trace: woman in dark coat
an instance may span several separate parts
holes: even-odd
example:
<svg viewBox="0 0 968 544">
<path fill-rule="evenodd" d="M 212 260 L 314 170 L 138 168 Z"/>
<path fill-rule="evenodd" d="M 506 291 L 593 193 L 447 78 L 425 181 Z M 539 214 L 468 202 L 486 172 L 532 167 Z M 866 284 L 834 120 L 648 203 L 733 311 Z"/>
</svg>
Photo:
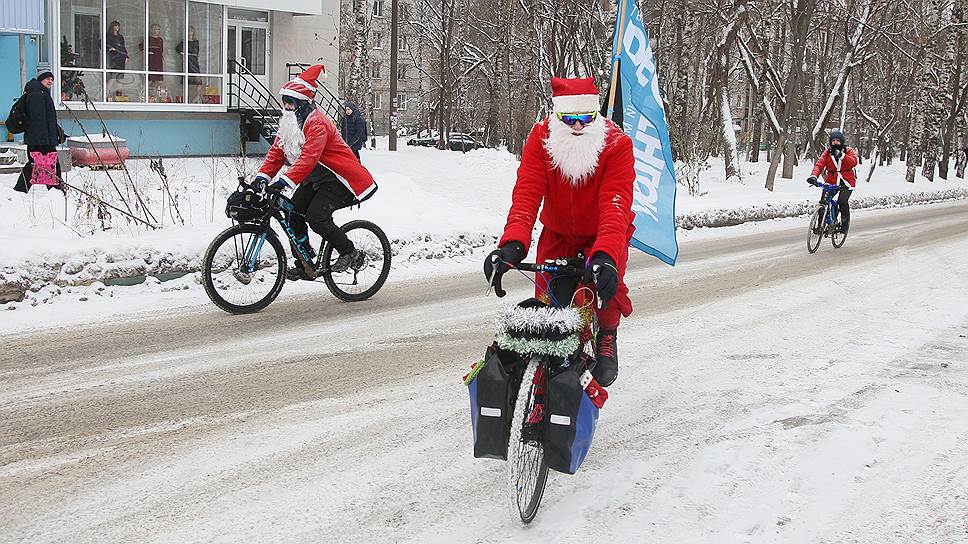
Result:
<svg viewBox="0 0 968 544">
<path fill-rule="evenodd" d="M 124 37 L 121 33 L 121 26 L 119 21 L 112 21 L 109 26 L 106 38 L 107 56 L 108 70 L 124 70 L 126 66 L 126 62 L 129 56 L 126 49 Z M 117 86 L 122 74 L 108 71 L 107 76 L 107 95 L 110 96 L 114 94 Z"/>
<path fill-rule="evenodd" d="M 366 123 L 357 105 L 351 101 L 344 102 L 345 116 L 341 129 L 341 135 L 346 143 L 351 149 L 359 161 L 360 158 L 360 149 L 364 146 L 367 136 Z"/>
<path fill-rule="evenodd" d="M 27 162 L 15 187 L 18 191 L 27 192 L 30 184 L 39 184 L 60 187 L 60 168 L 57 162 L 56 146 L 62 142 L 62 132 L 57 124 L 56 113 L 50 90 L 55 78 L 51 72 L 44 72 L 28 82 L 25 87 L 26 101 L 27 127 L 24 133 L 24 142 L 27 147 Z"/>
</svg>

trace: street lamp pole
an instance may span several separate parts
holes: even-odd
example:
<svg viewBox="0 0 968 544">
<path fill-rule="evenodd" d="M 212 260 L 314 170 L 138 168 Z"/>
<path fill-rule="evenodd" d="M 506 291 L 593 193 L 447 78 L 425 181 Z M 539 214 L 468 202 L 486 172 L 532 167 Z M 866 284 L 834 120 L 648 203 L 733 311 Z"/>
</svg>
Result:
<svg viewBox="0 0 968 544">
<path fill-rule="evenodd" d="M 390 41 L 390 95 L 391 99 L 390 103 L 389 124 L 389 151 L 397 151 L 397 111 L 399 106 L 398 101 L 397 82 L 398 68 L 398 0 L 391 0 L 391 18 Z"/>
</svg>

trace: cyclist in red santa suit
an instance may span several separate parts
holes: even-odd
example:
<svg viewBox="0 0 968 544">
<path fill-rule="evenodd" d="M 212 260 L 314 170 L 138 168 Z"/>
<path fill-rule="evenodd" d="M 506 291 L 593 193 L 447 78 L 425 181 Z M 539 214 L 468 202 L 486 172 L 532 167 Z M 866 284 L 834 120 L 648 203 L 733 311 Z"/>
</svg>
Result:
<svg viewBox="0 0 968 544">
<path fill-rule="evenodd" d="M 337 273 L 362 263 L 363 255 L 333 220 L 333 211 L 358 203 L 373 193 L 377 187 L 371 175 L 343 140 L 334 122 L 315 106 L 313 99 L 318 84 L 317 79 L 326 77 L 324 65 L 313 65 L 293 80 L 284 84 L 280 92 L 284 108 L 276 137 L 252 185 L 257 191 L 269 184 L 276 190 L 295 188 L 292 201 L 298 214 L 291 214 L 290 222 L 298 241 L 310 256 L 316 255 L 309 243 L 307 225 L 337 250 L 339 257 L 330 268 Z M 287 272 L 291 279 L 304 279 L 307 272 L 297 260 L 296 265 Z M 285 172 L 272 181 L 285 166 Z"/>
<path fill-rule="evenodd" d="M 635 174 L 631 139 L 615 124 L 599 115 L 599 95 L 593 79 L 574 79 L 552 78 L 553 113 L 534 126 L 524 146 L 506 226 L 498 248 L 487 257 L 484 266 L 485 276 L 492 281 L 523 260 L 532 241 L 532 233 L 539 207 L 543 203 L 540 219 L 543 226 L 537 245 L 537 261 L 582 253 L 589 257 L 585 281 L 594 285 L 603 307 L 597 310 L 600 329 L 596 341 L 597 362 L 592 375 L 605 388 L 616 380 L 618 369 L 616 336 L 621 317 L 631 315 L 632 305 L 623 279 L 628 257 L 628 249 L 633 230 L 631 207 Z"/>
</svg>

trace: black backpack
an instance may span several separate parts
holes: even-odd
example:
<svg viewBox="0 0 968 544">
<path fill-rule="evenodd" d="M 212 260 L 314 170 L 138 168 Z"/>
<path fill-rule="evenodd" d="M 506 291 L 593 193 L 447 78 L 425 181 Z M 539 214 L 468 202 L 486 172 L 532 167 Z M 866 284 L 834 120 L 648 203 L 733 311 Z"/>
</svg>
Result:
<svg viewBox="0 0 968 544">
<path fill-rule="evenodd" d="M 27 93 L 25 93 L 15 101 L 5 122 L 5 125 L 8 131 L 13 134 L 20 134 L 26 131 L 29 123 L 26 110 L 27 102 Z"/>
</svg>

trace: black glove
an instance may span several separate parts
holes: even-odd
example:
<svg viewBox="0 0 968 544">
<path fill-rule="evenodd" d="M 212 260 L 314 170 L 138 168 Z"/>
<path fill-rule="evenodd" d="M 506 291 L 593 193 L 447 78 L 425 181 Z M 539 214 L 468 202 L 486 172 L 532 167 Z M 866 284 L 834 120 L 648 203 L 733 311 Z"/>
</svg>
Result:
<svg viewBox="0 0 968 544">
<path fill-rule="evenodd" d="M 807 183 L 811 185 L 818 186 L 819 186 L 818 179 L 816 176 L 811 176 L 807 178 Z"/>
<path fill-rule="evenodd" d="M 260 176 L 255 178 L 249 185 L 250 188 L 257 193 L 261 193 L 265 189 L 268 184 L 268 180 Z"/>
<path fill-rule="evenodd" d="M 504 292 L 501 288 L 501 278 L 509 269 L 509 264 L 515 266 L 521 262 L 525 256 L 526 252 L 523 244 L 516 241 L 511 241 L 488 254 L 484 263 L 484 275 L 495 287 L 495 292 L 499 297 L 504 296 Z"/>
<path fill-rule="evenodd" d="M 585 270 L 584 283 L 594 283 L 598 297 L 601 303 L 602 309 L 616 296 L 619 281 L 617 268 L 613 259 L 603 252 L 597 252 L 592 258 Z"/>
</svg>

